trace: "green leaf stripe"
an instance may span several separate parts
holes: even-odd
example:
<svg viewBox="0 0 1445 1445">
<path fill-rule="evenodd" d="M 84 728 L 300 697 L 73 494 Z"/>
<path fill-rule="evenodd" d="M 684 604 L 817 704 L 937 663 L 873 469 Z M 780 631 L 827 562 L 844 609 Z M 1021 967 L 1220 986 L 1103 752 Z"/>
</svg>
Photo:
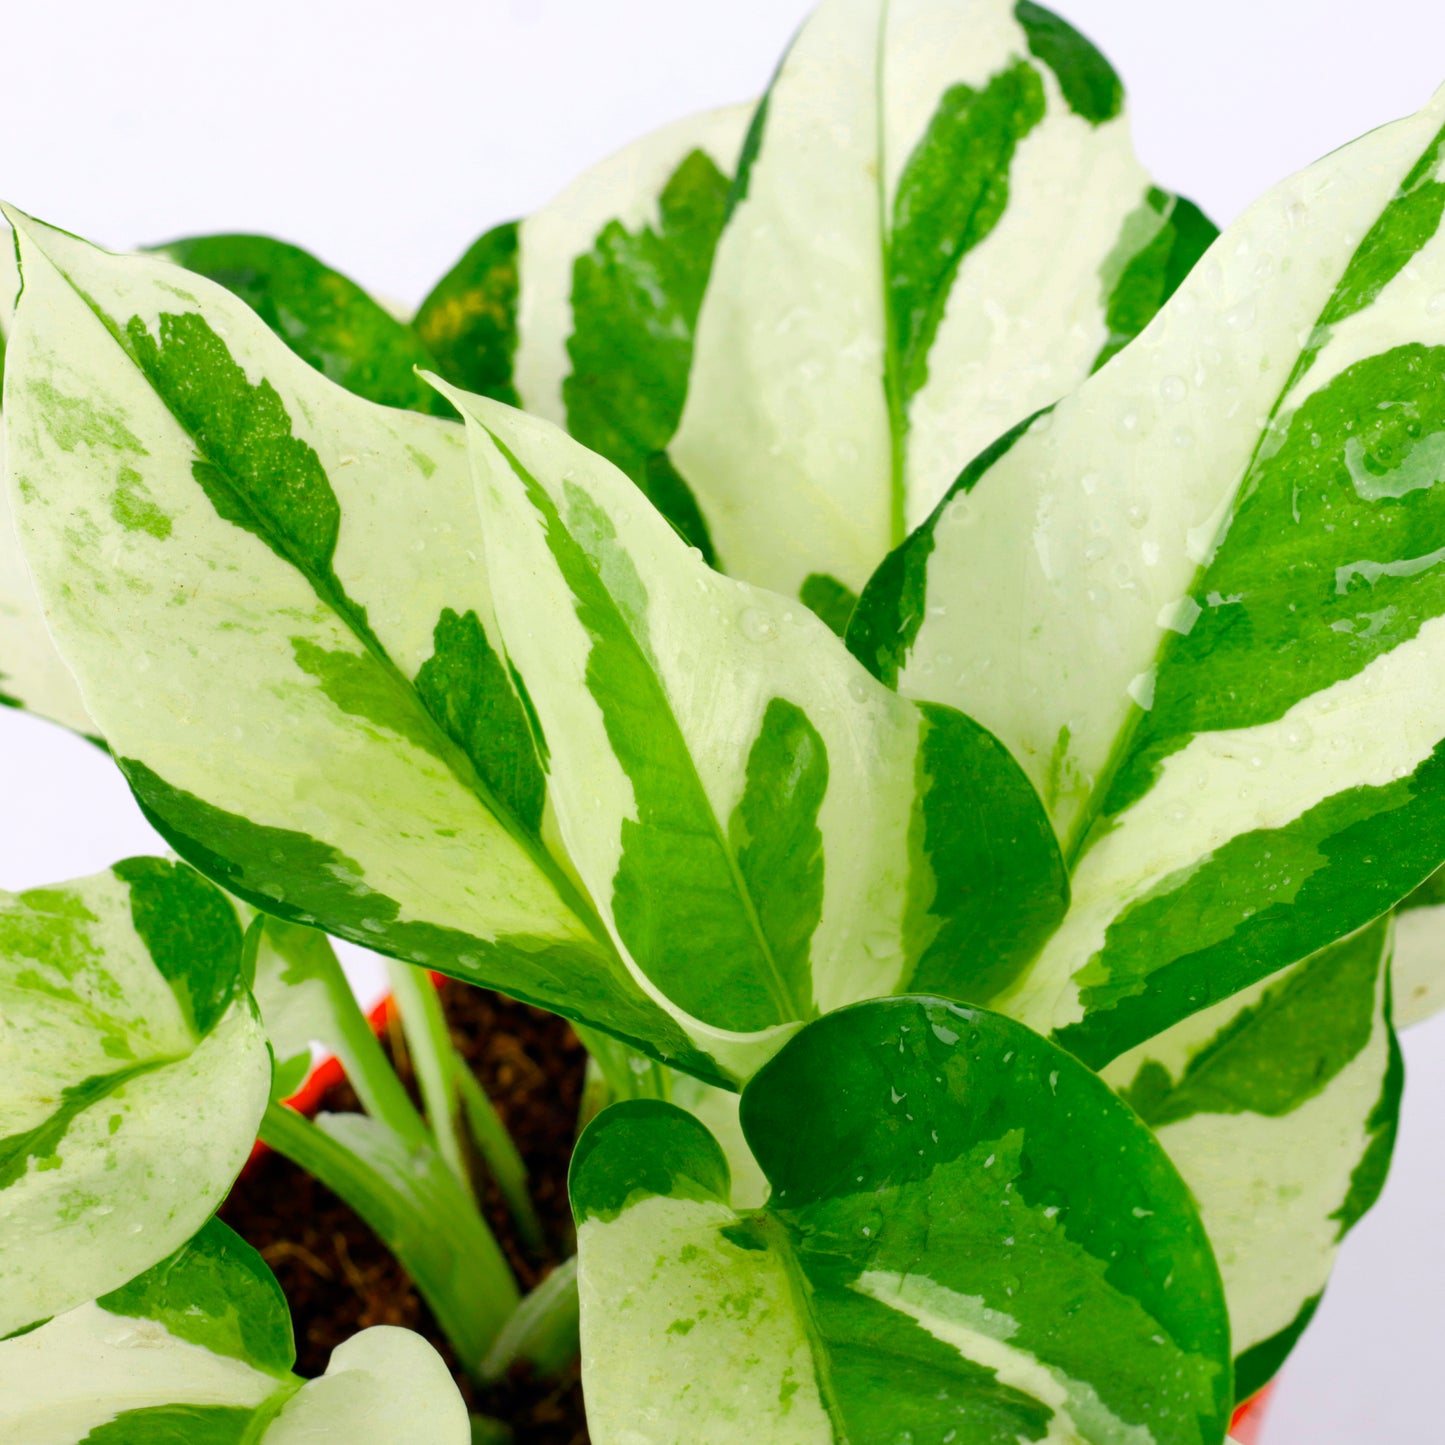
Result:
<svg viewBox="0 0 1445 1445">
<path fill-rule="evenodd" d="M 329 379 L 357 395 L 377 403 L 443 416 L 450 414 L 443 401 L 416 376 L 416 367 L 434 367 L 437 363 L 412 329 L 394 317 L 357 285 L 299 247 L 259 235 L 227 234 L 185 238 L 154 248 L 160 254 L 226 288 L 248 304 L 290 348 Z"/>
</svg>

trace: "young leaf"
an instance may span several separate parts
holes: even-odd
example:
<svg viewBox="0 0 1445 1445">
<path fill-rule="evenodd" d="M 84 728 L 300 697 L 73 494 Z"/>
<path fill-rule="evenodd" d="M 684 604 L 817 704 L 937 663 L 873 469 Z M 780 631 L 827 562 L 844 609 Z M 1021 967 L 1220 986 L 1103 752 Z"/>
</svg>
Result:
<svg viewBox="0 0 1445 1445">
<path fill-rule="evenodd" d="M 1132 151 L 1118 79 L 1088 42 L 1036 5 L 988 0 L 824 0 L 786 53 L 749 139 L 751 159 L 718 242 L 698 320 L 681 421 L 666 456 L 695 499 L 723 569 L 793 596 L 851 600 L 889 548 L 924 518 L 972 454 L 1020 419 L 1065 394 L 1143 325 L 1214 233 L 1196 209 L 1152 187 Z"/>
<path fill-rule="evenodd" d="M 1073 908 L 1008 1006 L 1096 1065 L 1367 923 L 1418 885 L 1445 857 L 1445 692 L 1438 655 L 1445 644 L 1445 487 L 1444 319 L 1430 300 L 1445 284 L 1442 94 L 1418 115 L 1374 132 L 1275 188 L 1234 225 L 1136 343 L 1072 396 L 986 454 L 870 585 L 849 632 L 854 651 L 905 694 L 964 707 L 1014 751 L 1044 795 L 1073 865 Z"/>
<path fill-rule="evenodd" d="M 13 498 L 48 622 L 144 809 L 175 848 L 231 891 L 269 911 L 585 1019 L 665 1056 L 688 1054 L 687 1039 L 626 973 L 582 896 L 542 839 L 545 742 L 495 648 L 478 526 L 460 426 L 350 397 L 291 354 L 244 304 L 220 288 L 154 257 L 114 257 L 34 222 L 20 220 L 26 283 L 8 356 L 6 421 Z"/>
<path fill-rule="evenodd" d="M 1231 1396 L 1227 1321 L 1217 1270 L 1187 1190 L 1146 1128 L 1095 1075 L 1030 1031 L 1000 1016 L 922 997 L 863 1003 L 807 1025 L 743 1092 L 742 1127 L 773 1188 L 766 1208 L 740 1213 L 729 1206 L 727 1167 L 718 1145 L 693 1116 L 662 1102 L 636 1101 L 605 1110 L 580 1139 L 569 1182 L 578 1228 L 584 1378 L 593 1440 L 608 1445 L 636 1439 L 641 1408 L 648 1438 L 791 1445 L 904 1438 L 977 1442 L 1151 1440 L 1157 1445 L 1215 1445 L 1224 1435 Z"/>
<path fill-rule="evenodd" d="M 523 680 L 549 746 L 549 797 L 567 853 L 627 960 L 694 1042 L 742 1080 L 801 1022 L 851 1000 L 903 991 L 912 982 L 982 1002 L 1004 988 L 1063 911 L 1063 867 L 1036 796 L 998 743 L 951 709 L 915 709 L 868 677 L 828 628 L 799 604 L 712 572 L 615 469 L 549 424 L 489 401 L 447 389 L 468 423 L 499 627 L 508 664 Z"/>
<path fill-rule="evenodd" d="M 248 304 L 295 353 L 344 389 L 375 403 L 442 416 L 450 415 L 449 407 L 417 377 L 415 368 L 436 365 L 412 327 L 398 320 L 356 284 L 299 247 L 260 235 L 226 234 L 184 238 L 152 249 L 158 254 L 225 287 Z"/>
<path fill-rule="evenodd" d="M 1339 1241 L 1373 1203 L 1389 1167 L 1403 1072 L 1387 1013 L 1391 923 L 1387 918 L 1213 1008 L 1201 1012 L 1113 1062 L 1104 1074 L 1149 1125 L 1189 1186 L 1198 1204 L 1224 1280 L 1236 1361 L 1236 1398 L 1246 1399 L 1269 1381 L 1307 1322 L 1327 1281 Z"/>
<path fill-rule="evenodd" d="M 16 895 L 0 894 L 0 1337 L 117 1287 L 189 1238 L 218 1205 L 251 1150 L 265 1104 L 272 1069 L 265 1039 L 241 978 L 241 928 L 231 902 L 187 866 L 160 859 L 136 857 L 88 879 Z"/>
<path fill-rule="evenodd" d="M 14 1339 L 0 1340 L 0 1428 L 7 1440 L 83 1445 L 315 1445 L 402 1445 L 415 1440 L 462 1445 L 469 1439 L 465 1407 L 438 1354 L 425 1341 L 405 1330 L 383 1326 L 363 1331 L 333 1351 L 325 1376 L 307 1383 L 290 1373 L 296 1356 L 285 1298 L 261 1257 L 223 1224 L 211 1219 L 190 1242 L 123 1287 Z"/>
</svg>

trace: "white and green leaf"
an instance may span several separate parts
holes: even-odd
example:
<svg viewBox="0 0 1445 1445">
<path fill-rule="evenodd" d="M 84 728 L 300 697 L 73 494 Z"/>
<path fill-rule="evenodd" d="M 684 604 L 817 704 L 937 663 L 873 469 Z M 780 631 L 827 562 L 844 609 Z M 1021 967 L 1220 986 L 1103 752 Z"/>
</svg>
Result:
<svg viewBox="0 0 1445 1445">
<path fill-rule="evenodd" d="M 620 467 L 692 543 L 710 555 L 708 532 L 690 492 L 667 464 L 665 449 L 677 427 L 687 387 L 695 325 L 752 107 L 740 106 L 683 119 L 645 137 L 591 170 L 526 221 L 494 229 L 478 240 L 421 305 L 413 326 L 438 357 L 438 370 L 449 382 L 551 419 Z"/>
<path fill-rule="evenodd" d="M 87 713 L 72 675 L 56 651 L 46 626 L 16 534 L 7 488 L 0 486 L 0 704 L 23 708 L 81 733 L 95 735 L 95 728 Z M 0 231 L 0 381 L 3 377 L 6 341 L 13 327 L 15 305 L 20 286 L 13 239 L 8 227 Z M 4 439 L 0 433 L 0 480 L 4 474 Z"/>
<path fill-rule="evenodd" d="M 1153 188 L 1133 153 L 1118 78 L 1088 42 L 1044 9 L 1007 0 L 825 0 L 793 41 L 755 118 L 744 172 L 736 180 L 695 329 L 684 411 L 666 455 L 696 500 L 723 569 L 807 601 L 840 622 L 874 567 L 930 510 L 972 455 L 1023 417 L 1064 395 L 1144 324 L 1215 232 L 1193 207 Z"/>
<path fill-rule="evenodd" d="M 1307 1324 L 1326 1285 L 1340 1241 L 1373 1203 L 1384 1181 L 1394 1142 L 1403 1072 L 1389 1017 L 1390 923 L 1389 917 L 1193 1017 L 1115 1060 L 1104 1073 L 1152 1130 L 1194 1194 L 1223 1276 L 1236 1358 L 1236 1398 L 1247 1399 L 1269 1380 Z"/>
<path fill-rule="evenodd" d="M 242 977 L 241 928 L 231 901 L 188 867 L 161 859 L 136 857 L 94 877 L 16 895 L 0 894 L 0 1337 L 121 1285 L 191 1236 L 222 1200 L 255 1141 L 271 1077 L 270 1054 Z"/>
<path fill-rule="evenodd" d="M 548 746 L 548 797 L 566 853 L 642 988 L 675 1016 L 696 1047 L 742 1080 L 802 1021 L 852 1001 L 923 987 L 982 1002 L 1004 989 L 1063 911 L 1062 866 L 1035 793 L 996 741 L 950 708 L 915 708 L 870 678 L 827 627 L 802 604 L 713 572 L 615 468 L 548 423 L 482 398 L 447 389 L 468 422 L 501 643 L 509 667 L 522 678 Z"/>
<path fill-rule="evenodd" d="M 581 1138 L 569 1181 L 578 1232 L 584 1378 L 592 1438 L 602 1445 L 704 1438 L 712 1445 L 803 1445 L 902 1438 L 1061 1445 L 1214 1445 L 1223 1438 L 1231 1399 L 1228 1329 L 1219 1275 L 1187 1189 L 1149 1132 L 1091 1071 L 1012 1020 L 934 999 L 904 998 L 859 1005 L 809 1024 L 743 1091 L 742 1127 L 773 1188 L 766 1208 L 735 1211 L 723 1151 L 694 1117 L 662 1101 L 634 1101 L 604 1111 Z"/>
<path fill-rule="evenodd" d="M 1373 920 L 1421 883 L 1445 859 L 1445 671 L 1445 572 L 1445 382 L 1445 266 L 1444 93 L 1418 115 L 1376 131 L 1276 187 L 1226 233 L 1136 342 L 1073 395 L 982 454 L 924 526 L 877 573 L 849 631 L 853 650 L 905 694 L 960 706 L 1005 741 L 1043 794 L 1072 865 L 1072 908 L 1005 1006 L 1096 1065 Z"/>
<path fill-rule="evenodd" d="M 184 1246 L 127 1284 L 15 1338 L 0 1341 L 0 1432 L 16 1445 L 214 1445 L 348 1445 L 363 1438 L 370 1445 L 405 1445 L 414 1440 L 462 1445 L 470 1438 L 465 1407 L 441 1359 L 430 1345 L 409 1331 L 385 1326 L 364 1330 L 333 1351 L 325 1376 L 309 1382 L 295 1376 L 291 1321 L 282 1291 L 259 1255 L 219 1221 L 211 1220 Z"/>
<path fill-rule="evenodd" d="M 688 1054 L 687 1038 L 630 978 L 566 869 L 549 848 L 543 738 L 535 733 L 523 688 L 498 657 L 462 429 L 457 424 L 372 404 L 342 391 L 289 351 L 245 304 L 221 288 L 155 257 L 113 257 L 64 234 L 18 217 L 26 282 L 8 355 L 6 420 L 12 498 L 49 626 L 87 693 L 91 712 L 150 818 L 176 848 L 229 890 L 267 910 L 590 1021 L 667 1058 Z"/>
</svg>

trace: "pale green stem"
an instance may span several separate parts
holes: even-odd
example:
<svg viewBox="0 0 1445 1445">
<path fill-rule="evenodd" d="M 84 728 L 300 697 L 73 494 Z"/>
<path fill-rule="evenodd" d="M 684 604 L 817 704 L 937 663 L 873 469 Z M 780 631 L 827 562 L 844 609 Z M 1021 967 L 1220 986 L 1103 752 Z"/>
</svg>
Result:
<svg viewBox="0 0 1445 1445">
<path fill-rule="evenodd" d="M 521 1360 L 529 1363 L 537 1374 L 545 1377 L 563 1369 L 579 1352 L 579 1301 L 577 1279 L 577 1258 L 573 1256 L 559 1266 L 526 1296 L 503 1328 L 483 1365 L 483 1377 L 493 1380 L 503 1379 L 515 1363 Z"/>
<path fill-rule="evenodd" d="M 292 960 L 324 986 L 337 1033 L 330 1043 L 365 1111 L 410 1144 L 429 1141 L 425 1122 L 414 1107 L 351 988 L 327 936 L 315 929 L 272 918 L 265 918 L 264 926 L 269 943 L 283 959 Z"/>
<path fill-rule="evenodd" d="M 632 1050 L 609 1035 L 574 1022 L 574 1031 L 600 1069 L 614 1099 L 652 1098 L 667 1100 L 671 1095 L 671 1072 L 663 1065 Z"/>
<path fill-rule="evenodd" d="M 528 1248 L 538 1255 L 546 1250 L 545 1236 L 528 1188 L 526 1167 L 511 1137 L 488 1097 L 463 1059 L 454 1054 L 457 1084 L 471 1137 L 482 1160 L 494 1179 Z"/>
<path fill-rule="evenodd" d="M 387 973 L 435 1145 L 457 1179 L 470 1194 L 473 1188 L 460 1133 L 460 1106 L 454 1061 L 455 1052 L 438 995 L 425 971 L 395 959 L 387 959 Z"/>
<path fill-rule="evenodd" d="M 416 1162 L 415 1186 L 403 1190 L 387 1173 L 290 1108 L 273 1102 L 263 1116 L 260 1137 L 266 1144 L 308 1172 L 350 1206 L 383 1241 L 410 1275 L 468 1372 L 480 1378 L 482 1363 L 520 1301 L 516 1282 L 495 1239 L 472 1200 L 428 1146 L 405 1151 Z"/>
</svg>

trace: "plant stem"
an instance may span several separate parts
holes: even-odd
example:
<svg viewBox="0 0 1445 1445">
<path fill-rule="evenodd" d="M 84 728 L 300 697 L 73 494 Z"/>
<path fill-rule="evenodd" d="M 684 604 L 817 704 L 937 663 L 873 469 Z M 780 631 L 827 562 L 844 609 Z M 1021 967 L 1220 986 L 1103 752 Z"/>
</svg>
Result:
<svg viewBox="0 0 1445 1445">
<path fill-rule="evenodd" d="M 459 1131 L 459 1096 L 455 1053 L 437 992 L 425 972 L 410 964 L 389 958 L 385 961 L 388 977 L 435 1146 L 461 1185 L 471 1193 L 472 1185 Z"/>
<path fill-rule="evenodd" d="M 472 1199 L 430 1144 L 411 1145 L 376 1118 L 358 1114 L 321 1115 L 313 1124 L 288 1107 L 272 1102 L 263 1117 L 260 1136 L 265 1143 L 307 1171 L 346 1202 L 384 1242 L 413 1279 L 468 1372 L 481 1379 L 484 1360 L 520 1301 L 516 1282 L 495 1239 Z"/>
<path fill-rule="evenodd" d="M 526 1167 L 515 1145 L 490 1100 L 464 1061 L 459 1056 L 455 1058 L 457 1082 L 471 1137 L 483 1162 L 495 1181 L 528 1248 L 538 1255 L 546 1253 L 545 1235 L 528 1189 Z"/>
<path fill-rule="evenodd" d="M 505 1377 L 514 1363 L 526 1360 L 540 1376 L 548 1376 L 564 1368 L 579 1352 L 579 1300 L 577 1280 L 577 1258 L 573 1256 L 553 1270 L 535 1289 L 525 1296 L 499 1335 L 483 1365 L 484 1376 L 492 1381 Z"/>
<path fill-rule="evenodd" d="M 671 1072 L 664 1066 L 635 1052 L 605 1033 L 573 1022 L 574 1031 L 600 1069 L 614 1099 L 651 1098 L 666 1100 L 671 1096 Z"/>
<path fill-rule="evenodd" d="M 269 917 L 264 921 L 265 941 L 282 958 L 319 984 L 325 991 L 334 1036 L 327 1038 L 365 1110 L 409 1144 L 427 1143 L 428 1137 L 425 1121 L 416 1110 L 391 1065 L 369 1021 L 359 1005 L 328 937 L 318 930 Z"/>
</svg>

